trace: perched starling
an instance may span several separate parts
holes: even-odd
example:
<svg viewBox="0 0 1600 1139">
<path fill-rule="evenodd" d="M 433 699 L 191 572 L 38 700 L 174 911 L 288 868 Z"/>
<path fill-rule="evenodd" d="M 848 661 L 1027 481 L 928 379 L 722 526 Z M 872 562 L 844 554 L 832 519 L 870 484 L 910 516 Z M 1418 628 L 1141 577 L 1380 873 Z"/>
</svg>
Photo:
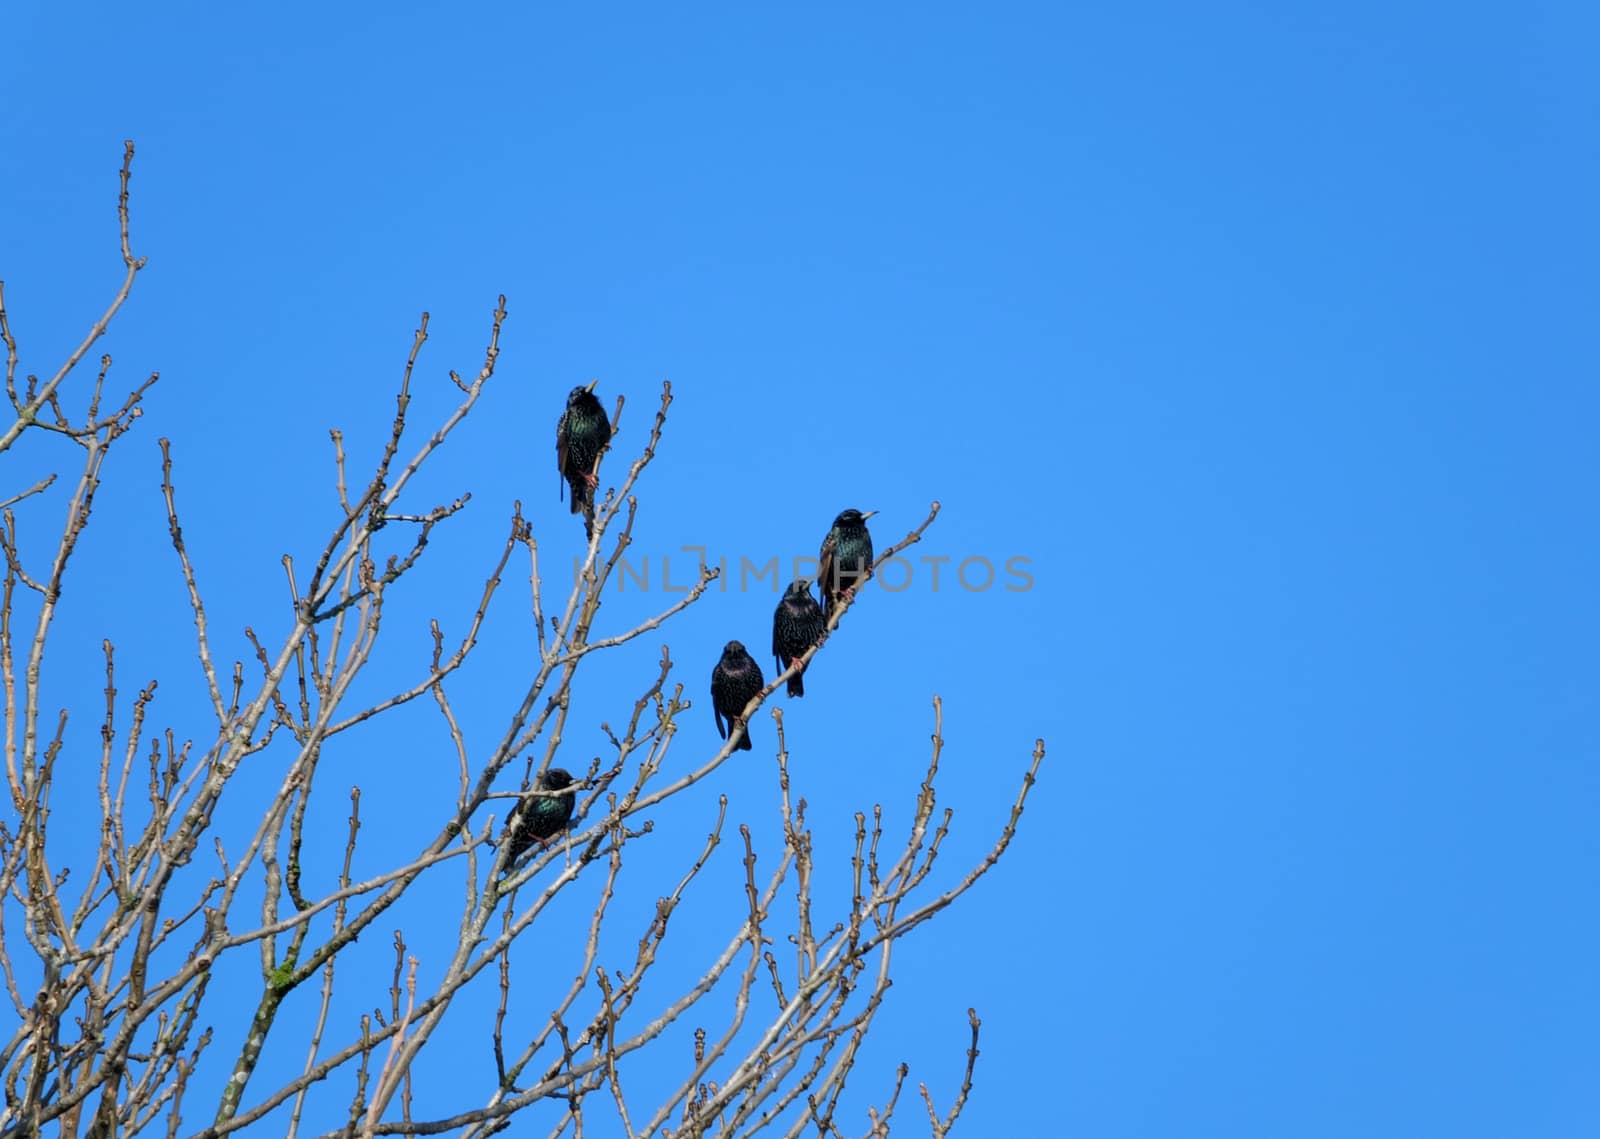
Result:
<svg viewBox="0 0 1600 1139">
<path fill-rule="evenodd" d="M 508 873 L 515 860 L 536 841 L 541 845 L 567 828 L 575 808 L 576 792 L 570 791 L 560 795 L 524 795 L 509 816 L 501 841 L 510 845 L 502 865 Z M 560 768 L 548 768 L 537 782 L 537 789 L 543 791 L 558 791 L 570 787 L 574 780 L 568 771 Z"/>
<path fill-rule="evenodd" d="M 598 485 L 595 469 L 598 459 L 611 438 L 611 427 L 603 406 L 593 393 L 597 380 L 585 386 L 574 387 L 568 395 L 566 408 L 558 421 L 556 446 L 559 471 L 570 490 L 570 513 L 584 515 L 586 536 L 592 537 L 594 514 L 594 495 Z"/>
<path fill-rule="evenodd" d="M 830 615 L 838 598 L 851 596 L 856 588 L 870 576 L 874 556 L 871 536 L 864 523 L 877 511 L 863 513 L 855 509 L 847 509 L 838 515 L 822 545 L 819 557 L 820 565 L 818 580 L 825 615 Z"/>
<path fill-rule="evenodd" d="M 794 660 L 820 641 L 824 630 L 824 618 L 820 607 L 813 597 L 806 580 L 799 579 L 791 583 L 774 612 L 772 650 L 780 672 L 786 670 Z M 791 697 L 803 697 L 803 669 L 788 679 L 787 693 Z"/>
<path fill-rule="evenodd" d="M 711 691 L 714 715 L 720 737 L 726 739 L 731 735 L 745 707 L 764 687 L 765 682 L 758 664 L 748 653 L 741 642 L 735 640 L 727 643 L 711 677 Z M 736 746 L 736 750 L 752 750 L 748 723 L 745 723 L 745 733 Z"/>
</svg>

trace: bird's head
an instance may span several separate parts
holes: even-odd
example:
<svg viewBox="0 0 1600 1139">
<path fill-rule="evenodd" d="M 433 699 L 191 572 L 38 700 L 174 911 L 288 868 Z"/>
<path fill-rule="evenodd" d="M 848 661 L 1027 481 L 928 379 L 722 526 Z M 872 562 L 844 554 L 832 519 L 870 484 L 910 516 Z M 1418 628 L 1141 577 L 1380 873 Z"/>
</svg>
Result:
<svg viewBox="0 0 1600 1139">
<path fill-rule="evenodd" d="M 732 640 L 727 643 L 723 651 L 724 657 L 737 657 L 745 654 L 746 650 L 742 643 L 736 640 Z"/>
<path fill-rule="evenodd" d="M 573 779 L 569 772 L 561 768 L 550 768 L 539 778 L 539 789 L 550 791 L 565 789 L 573 784 Z"/>
<path fill-rule="evenodd" d="M 594 390 L 598 383 L 598 378 L 585 385 L 575 386 L 569 393 L 567 402 L 569 406 L 583 400 L 587 397 L 591 397 Z"/>
<path fill-rule="evenodd" d="M 852 507 L 840 513 L 836 518 L 834 523 L 835 527 L 851 527 L 863 524 L 869 518 L 875 515 L 877 511 L 869 511 L 864 513 Z"/>
</svg>

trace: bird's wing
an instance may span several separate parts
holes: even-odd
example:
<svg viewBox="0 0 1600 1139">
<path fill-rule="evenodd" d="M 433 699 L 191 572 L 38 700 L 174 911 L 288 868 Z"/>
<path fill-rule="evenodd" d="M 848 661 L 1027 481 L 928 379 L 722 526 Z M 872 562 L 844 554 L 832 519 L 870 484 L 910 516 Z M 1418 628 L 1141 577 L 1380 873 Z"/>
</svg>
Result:
<svg viewBox="0 0 1600 1139">
<path fill-rule="evenodd" d="M 835 575 L 834 567 L 836 542 L 835 531 L 831 528 L 823 543 L 819 555 L 819 569 L 818 576 L 819 590 L 825 600 L 831 596 Z"/>
<path fill-rule="evenodd" d="M 800 619 L 800 631 L 799 638 L 807 650 L 821 639 L 824 626 L 822 612 L 818 605 L 813 600 L 805 609 L 803 618 Z"/>
<path fill-rule="evenodd" d="M 721 661 L 714 667 L 711 678 L 711 703 L 715 721 L 720 737 L 726 739 L 733 720 L 729 717 L 727 730 L 724 726 L 724 717 L 718 705 L 719 703 L 717 693 L 719 683 L 723 678 L 723 667 Z"/>
<path fill-rule="evenodd" d="M 558 472 L 560 488 L 558 500 L 564 500 L 566 489 L 566 475 L 568 442 L 567 423 L 567 416 L 564 412 L 558 421 L 556 447 Z"/>
</svg>

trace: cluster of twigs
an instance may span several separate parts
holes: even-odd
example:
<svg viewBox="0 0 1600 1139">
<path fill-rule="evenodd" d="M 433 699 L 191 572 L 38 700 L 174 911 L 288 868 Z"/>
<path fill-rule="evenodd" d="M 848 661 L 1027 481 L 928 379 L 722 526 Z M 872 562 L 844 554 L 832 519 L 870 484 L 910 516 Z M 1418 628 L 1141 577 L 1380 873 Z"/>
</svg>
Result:
<svg viewBox="0 0 1600 1139">
<path fill-rule="evenodd" d="M 814 858 L 802 800 L 792 802 L 781 712 L 777 768 L 784 854 L 769 872 L 759 874 L 751 830 L 740 825 L 745 899 L 731 914 L 727 944 L 684 991 L 663 998 L 646 986 L 679 906 L 724 839 L 726 799 L 703 849 L 647 917 L 631 964 L 607 968 L 601 934 L 624 871 L 624 849 L 653 833 L 648 813 L 704 780 L 728 760 L 735 741 L 678 775 L 663 774 L 686 701 L 665 649 L 605 758 L 586 765 L 575 832 L 514 866 L 493 842 L 490 800 L 519 756 L 524 794 L 562 747 L 576 674 L 592 655 L 627 644 L 699 601 L 719 572 L 710 566 L 676 602 L 627 631 L 596 635 L 601 595 L 629 544 L 639 507 L 634 487 L 657 452 L 673 395 L 665 384 L 643 448 L 600 507 L 578 578 L 563 602 L 547 609 L 534 530 L 517 509 L 458 641 L 432 622 L 432 658 L 411 685 L 369 704 L 350 695 L 378 649 L 386 601 L 470 496 L 420 511 L 405 505 L 412 480 L 476 406 L 495 372 L 506 302 L 496 305 L 483 362 L 443 421 L 404 459 L 413 371 L 428 334 L 424 313 L 404 368 L 389 437 L 371 475 L 352 485 L 341 434 L 332 432 L 339 514 L 308 568 L 284 557 L 293 622 L 271 645 L 247 628 L 248 659 L 222 665 L 182 526 L 168 440 L 160 440 L 162 489 L 172 545 L 187 594 L 212 725 L 192 737 L 147 726 L 156 684 L 119 703 L 113 645 L 104 641 L 106 688 L 101 740 L 93 780 L 58 778 L 68 713 L 48 721 L 40 684 L 65 570 L 88 525 L 106 452 L 136 423 L 153 374 L 108 413 L 101 406 L 111 358 L 104 357 L 80 417 L 63 409 L 62 385 L 111 323 L 144 263 L 129 250 L 127 144 L 118 203 L 126 276 L 110 307 L 50 380 L 18 379 L 18 349 L 0 297 L 7 394 L 17 419 L 0 436 L 3 453 L 28 429 L 56 433 L 78 443 L 84 457 L 61 530 L 41 558 L 19 532 L 13 506 L 54 486 L 54 474 L 1 500 L 0 674 L 5 700 L 5 768 L 10 812 L 0 824 L 0 972 L 19 1027 L 0 1039 L 0 1134 L 114 1136 L 162 1127 L 168 1135 L 223 1136 L 255 1124 L 327 1135 L 491 1134 L 534 1107 L 551 1135 L 581 1134 L 597 1109 L 627 1136 L 842 1133 L 840 1094 L 887 991 L 895 943 L 964 893 L 1006 850 L 1044 752 L 1037 744 L 1007 824 L 985 859 L 941 893 L 929 878 L 952 818 L 934 805 L 941 746 L 937 699 L 933 750 L 905 838 L 885 834 L 881 809 L 857 816 L 851 904 L 832 922 L 813 914 Z M 457 757 L 457 793 L 430 825 L 420 813 L 410 857 L 369 878 L 355 878 L 361 790 L 352 789 L 341 865 L 308 865 L 307 818 L 324 756 L 358 726 L 425 697 L 432 700 Z M 464 891 L 456 950 L 423 983 L 398 931 L 388 1013 L 341 1019 L 334 1006 L 340 956 L 424 878 L 455 874 Z M 473 651 L 511 559 L 527 558 L 538 664 L 488 754 L 472 755 L 447 688 Z M 418 1063 L 463 990 L 491 970 L 500 987 L 492 1024 L 493 1080 L 462 1090 L 450 1116 L 413 1118 Z M 595 907 L 573 979 L 536 997 L 551 1013 L 519 1035 L 512 1031 L 512 947 L 580 879 L 594 882 Z M 671 1093 L 641 1102 L 628 1091 L 631 1066 L 648 1048 L 657 1073 L 671 1065 L 658 1044 L 714 991 L 733 993 L 724 1024 L 695 1026 L 693 1055 Z M 221 833 L 213 821 L 242 769 L 272 747 L 283 776 L 252 833 Z M 254 952 L 260 964 L 253 1009 L 209 986 L 219 960 Z M 69 867 L 51 818 L 64 812 L 100 821 L 91 865 Z M 943 1115 L 922 1089 L 932 1134 L 946 1134 L 970 1090 L 979 1021 L 973 1013 L 966 1079 Z M 867 1111 L 868 1136 L 887 1136 L 907 1073 L 902 1066 L 883 1106 Z M 309 1039 L 289 1038 L 279 1011 L 304 985 Z M 337 1076 L 348 1081 L 348 1105 L 331 1118 L 311 1090 Z M 296 1075 L 264 1077 L 262 1056 L 306 1049 Z M 878 561 L 917 541 L 939 511 L 935 502 L 926 520 Z M 223 1039 L 240 1042 L 230 1063 L 207 1052 Z M 745 710 L 751 715 L 790 675 L 783 672 Z M 217 860 L 209 876 L 194 865 L 204 843 Z M 795 903 L 786 920 L 774 915 L 786 883 Z M 786 939 L 795 953 L 783 963 L 770 948 Z"/>
</svg>

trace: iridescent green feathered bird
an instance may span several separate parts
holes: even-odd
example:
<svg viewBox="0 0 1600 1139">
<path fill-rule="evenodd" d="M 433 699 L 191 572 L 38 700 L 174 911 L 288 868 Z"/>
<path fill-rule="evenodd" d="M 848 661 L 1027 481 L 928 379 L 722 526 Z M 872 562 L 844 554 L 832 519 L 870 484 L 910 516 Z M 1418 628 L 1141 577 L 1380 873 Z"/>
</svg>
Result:
<svg viewBox="0 0 1600 1139">
<path fill-rule="evenodd" d="M 721 738 L 729 738 L 737 725 L 744 723 L 744 733 L 736 746 L 736 750 L 752 750 L 748 723 L 739 719 L 745 707 L 766 685 L 759 666 L 740 641 L 735 640 L 727 643 L 711 677 L 711 693 L 715 721 Z"/>
<path fill-rule="evenodd" d="M 774 612 L 772 650 L 779 672 L 787 670 L 794 661 L 822 639 L 824 628 L 824 618 L 821 608 L 811 594 L 808 582 L 802 578 L 791 583 Z M 804 697 L 803 669 L 789 678 L 786 691 L 790 697 Z"/>
<path fill-rule="evenodd" d="M 592 537 L 594 514 L 594 497 L 598 484 L 595 467 L 611 436 L 611 427 L 604 408 L 593 393 L 597 380 L 585 386 L 574 387 L 569 394 L 566 407 L 557 424 L 557 448 L 558 469 L 570 492 L 570 513 L 584 515 L 586 536 Z"/>
<path fill-rule="evenodd" d="M 576 791 L 568 791 L 564 794 L 525 794 L 510 814 L 501 841 L 509 846 L 502 866 L 508 874 L 515 860 L 537 841 L 541 845 L 567 828 L 575 808 Z M 571 786 L 574 780 L 569 772 L 560 768 L 548 768 L 536 783 L 536 790 L 547 792 L 559 792 Z"/>
<path fill-rule="evenodd" d="M 819 557 L 820 565 L 818 579 L 824 614 L 830 616 L 838 598 L 851 596 L 856 588 L 871 576 L 871 567 L 874 557 L 872 539 L 864 522 L 877 511 L 863 513 L 855 509 L 847 509 L 837 516 L 822 545 Z"/>
</svg>

